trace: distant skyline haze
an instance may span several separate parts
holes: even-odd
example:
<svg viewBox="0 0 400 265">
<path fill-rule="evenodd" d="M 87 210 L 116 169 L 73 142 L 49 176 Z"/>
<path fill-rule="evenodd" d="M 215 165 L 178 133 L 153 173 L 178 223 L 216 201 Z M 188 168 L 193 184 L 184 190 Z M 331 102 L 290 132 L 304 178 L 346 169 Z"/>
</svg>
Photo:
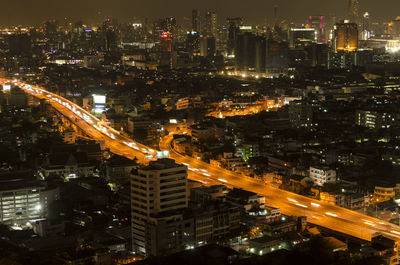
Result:
<svg viewBox="0 0 400 265">
<path fill-rule="evenodd" d="M 216 11 L 219 23 L 224 22 L 226 17 L 244 17 L 246 23 L 262 23 L 266 20 L 270 22 L 273 20 L 274 6 L 278 4 L 278 19 L 299 23 L 305 22 L 309 15 L 326 15 L 335 14 L 338 19 L 346 17 L 347 12 L 348 0 L 245 0 L 203 0 L 199 1 L 189 0 L 149 0 L 145 1 L 131 0 L 55 0 L 13 0 L 3 0 L 1 5 L 2 13 L 0 20 L 0 25 L 27 25 L 31 24 L 38 25 L 44 20 L 55 19 L 61 23 L 65 20 L 74 22 L 80 20 L 86 23 L 97 23 L 107 17 L 112 17 L 124 22 L 137 20 L 147 17 L 151 19 L 175 16 L 179 21 L 184 17 L 191 17 L 191 9 L 199 9 L 200 12 L 208 10 Z M 382 0 L 378 2 L 374 0 L 360 0 L 360 13 L 369 12 L 372 21 L 391 21 L 400 15 L 400 0 Z"/>
</svg>

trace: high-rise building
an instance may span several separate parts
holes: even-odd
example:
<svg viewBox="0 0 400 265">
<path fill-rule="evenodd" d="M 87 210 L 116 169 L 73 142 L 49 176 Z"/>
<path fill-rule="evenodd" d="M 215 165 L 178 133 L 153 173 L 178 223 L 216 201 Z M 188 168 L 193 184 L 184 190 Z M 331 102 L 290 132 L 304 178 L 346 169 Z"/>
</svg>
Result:
<svg viewBox="0 0 400 265">
<path fill-rule="evenodd" d="M 166 253 L 179 250 L 182 246 L 194 243 L 190 240 L 194 237 L 193 226 L 193 219 L 189 220 L 185 219 L 183 214 L 188 205 L 187 186 L 187 170 L 186 166 L 176 164 L 174 160 L 170 159 L 160 159 L 156 161 L 151 161 L 148 166 L 144 166 L 133 171 L 131 178 L 131 212 L 132 234 L 132 243 L 133 251 L 141 255 L 157 255 L 161 253 Z"/>
<path fill-rule="evenodd" d="M 207 36 L 216 36 L 217 24 L 217 14 L 214 12 L 208 12 L 206 13 L 205 22 L 205 27 L 203 33 L 204 34 Z"/>
<path fill-rule="evenodd" d="M 266 67 L 266 41 L 265 37 L 261 36 L 257 36 L 250 32 L 245 32 L 237 36 L 235 48 L 236 70 L 239 71 L 246 72 L 265 73 Z"/>
<path fill-rule="evenodd" d="M 279 74 L 286 71 L 289 65 L 289 46 L 287 42 L 281 42 L 270 39 L 268 41 L 267 39 L 266 56 L 266 65 L 267 73 L 272 74 Z"/>
<path fill-rule="evenodd" d="M 294 48 L 305 47 L 317 42 L 316 40 L 317 40 L 316 30 L 312 28 L 292 28 L 290 29 L 289 30 L 289 44 L 291 48 Z"/>
<path fill-rule="evenodd" d="M 199 32 L 200 28 L 200 26 L 199 13 L 197 9 L 193 9 L 192 12 L 192 32 Z"/>
<path fill-rule="evenodd" d="M 359 20 L 359 0 L 348 0 L 348 20 L 353 23 L 356 23 L 358 26 Z"/>
<path fill-rule="evenodd" d="M 235 48 L 237 35 L 240 33 L 240 27 L 243 23 L 243 19 L 239 17 L 235 18 L 227 18 L 228 28 L 228 32 L 227 51 L 228 55 L 234 55 Z"/>
<path fill-rule="evenodd" d="M 334 44 L 335 50 L 336 52 L 341 51 L 352 52 L 357 50 L 358 46 L 358 28 L 357 24 L 353 23 L 349 23 L 343 22 L 344 23 L 339 23 L 335 24 L 334 31 Z"/>
</svg>

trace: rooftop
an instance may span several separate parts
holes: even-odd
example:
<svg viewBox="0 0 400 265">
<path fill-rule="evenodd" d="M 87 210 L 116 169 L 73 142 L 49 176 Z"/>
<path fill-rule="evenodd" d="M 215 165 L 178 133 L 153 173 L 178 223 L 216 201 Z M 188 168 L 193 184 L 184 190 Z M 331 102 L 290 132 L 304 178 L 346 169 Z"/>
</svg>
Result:
<svg viewBox="0 0 400 265">
<path fill-rule="evenodd" d="M 3 173 L 0 174 L 0 191 L 16 190 L 21 189 L 39 187 L 44 187 L 44 184 L 34 176 L 34 172 L 30 170 L 26 170 L 22 171 L 15 171 L 11 172 Z"/>
<path fill-rule="evenodd" d="M 143 169 L 141 170 L 159 170 L 173 168 L 180 167 L 184 167 L 183 165 L 175 163 L 175 160 L 167 158 L 163 158 L 155 161 L 150 161 L 149 165 L 141 168 Z"/>
</svg>

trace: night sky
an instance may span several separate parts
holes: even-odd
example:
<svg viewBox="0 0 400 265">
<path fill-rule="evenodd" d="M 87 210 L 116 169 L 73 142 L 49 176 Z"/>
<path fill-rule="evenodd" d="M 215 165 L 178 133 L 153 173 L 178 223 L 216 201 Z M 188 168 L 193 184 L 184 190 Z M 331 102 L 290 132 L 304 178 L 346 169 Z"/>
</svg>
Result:
<svg viewBox="0 0 400 265">
<path fill-rule="evenodd" d="M 76 21 L 80 19 L 87 23 L 97 22 L 106 17 L 118 18 L 122 21 L 131 21 L 135 18 L 141 18 L 145 17 L 154 18 L 173 16 L 179 19 L 191 16 L 191 9 L 196 8 L 200 10 L 212 10 L 217 12 L 220 24 L 228 16 L 242 16 L 250 23 L 262 23 L 265 17 L 271 19 L 273 12 L 273 7 L 276 3 L 279 7 L 278 12 L 280 18 L 285 18 L 295 22 L 303 22 L 308 15 L 319 15 L 336 14 L 338 18 L 344 18 L 347 8 L 347 0 L 228 0 L 146 0 L 142 1 L 134 0 L 12 0 L 0 0 L 1 6 L 0 24 L 4 25 L 17 24 L 37 24 L 46 19 L 55 19 L 62 21 L 65 17 L 69 21 Z M 400 0 L 360 0 L 361 12 L 369 11 L 372 20 L 383 20 L 388 21 L 400 15 Z"/>
</svg>

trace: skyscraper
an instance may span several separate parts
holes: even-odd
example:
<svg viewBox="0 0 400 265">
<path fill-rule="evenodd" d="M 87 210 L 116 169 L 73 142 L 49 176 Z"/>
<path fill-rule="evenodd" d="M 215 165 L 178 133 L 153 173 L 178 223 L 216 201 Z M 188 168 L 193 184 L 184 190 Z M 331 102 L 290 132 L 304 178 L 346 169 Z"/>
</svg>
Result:
<svg viewBox="0 0 400 265">
<path fill-rule="evenodd" d="M 316 42 L 321 43 L 326 43 L 325 29 L 324 24 L 324 17 L 322 16 L 309 16 L 309 26 L 315 30 L 316 36 Z"/>
<path fill-rule="evenodd" d="M 348 20 L 353 23 L 359 24 L 359 0 L 348 0 Z"/>
<path fill-rule="evenodd" d="M 209 36 L 214 36 L 216 35 L 217 23 L 217 16 L 215 12 L 207 12 L 205 16 L 204 26 L 202 32 L 204 35 Z"/>
<path fill-rule="evenodd" d="M 246 72 L 265 73 L 266 55 L 266 41 L 265 37 L 256 35 L 250 32 L 245 32 L 238 35 L 237 38 L 235 48 L 236 70 L 242 72 Z"/>
</svg>

